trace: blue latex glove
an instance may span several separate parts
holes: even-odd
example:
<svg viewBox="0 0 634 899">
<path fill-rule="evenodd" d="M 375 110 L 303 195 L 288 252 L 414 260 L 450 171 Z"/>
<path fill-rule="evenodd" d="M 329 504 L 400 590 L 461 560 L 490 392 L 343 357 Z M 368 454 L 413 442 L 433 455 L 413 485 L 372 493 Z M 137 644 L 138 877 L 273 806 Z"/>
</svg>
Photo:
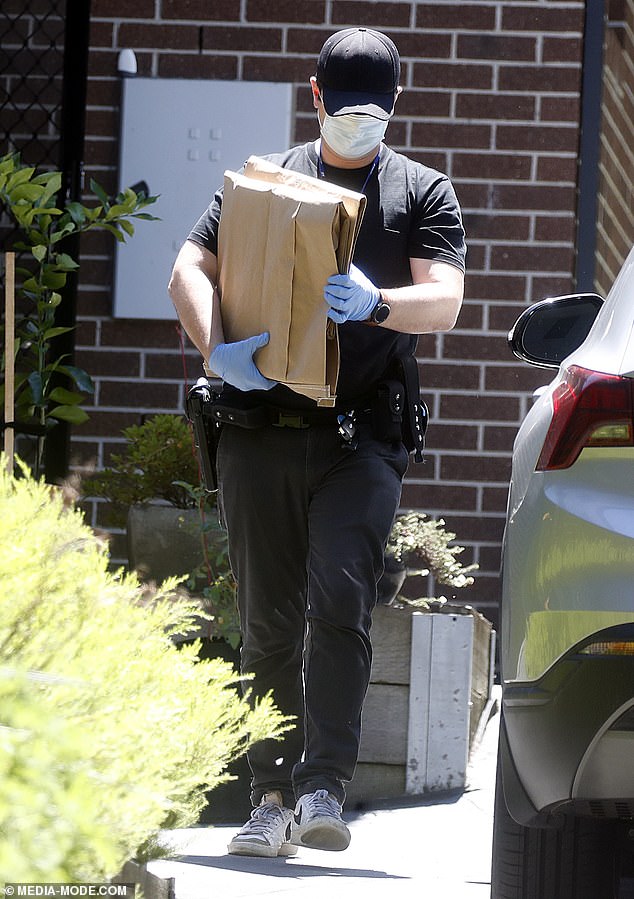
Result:
<svg viewBox="0 0 634 899">
<path fill-rule="evenodd" d="M 279 383 L 263 376 L 258 369 L 253 359 L 254 352 L 269 343 L 269 334 L 265 332 L 259 335 L 235 342 L 218 344 L 212 352 L 209 359 L 209 368 L 226 382 L 242 391 L 257 390 L 269 390 Z"/>
<path fill-rule="evenodd" d="M 338 324 L 348 321 L 363 321 L 368 319 L 372 311 L 381 298 L 380 290 L 355 266 L 351 264 L 349 274 L 337 274 L 330 277 L 327 282 L 324 289 L 324 297 L 329 306 L 328 317 Z"/>
</svg>

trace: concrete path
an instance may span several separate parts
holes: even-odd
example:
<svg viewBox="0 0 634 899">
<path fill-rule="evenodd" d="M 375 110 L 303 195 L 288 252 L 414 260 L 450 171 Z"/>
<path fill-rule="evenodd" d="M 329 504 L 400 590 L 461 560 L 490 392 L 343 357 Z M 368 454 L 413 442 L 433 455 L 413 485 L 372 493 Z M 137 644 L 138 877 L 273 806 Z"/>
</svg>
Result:
<svg viewBox="0 0 634 899">
<path fill-rule="evenodd" d="M 242 823 L 177 831 L 168 835 L 178 854 L 174 859 L 155 861 L 148 864 L 148 870 L 160 878 L 172 878 L 175 899 L 238 899 L 242 897 L 297 897 L 301 899 L 398 899 L 402 897 L 433 899 L 489 899 L 493 802 L 499 715 L 494 713 L 470 762 L 467 789 L 458 795 L 411 803 L 383 805 L 361 813 L 344 814 L 352 834 L 351 846 L 342 853 L 300 849 L 295 857 L 287 859 L 260 859 L 229 856 L 226 851 L 227 843 Z"/>
</svg>

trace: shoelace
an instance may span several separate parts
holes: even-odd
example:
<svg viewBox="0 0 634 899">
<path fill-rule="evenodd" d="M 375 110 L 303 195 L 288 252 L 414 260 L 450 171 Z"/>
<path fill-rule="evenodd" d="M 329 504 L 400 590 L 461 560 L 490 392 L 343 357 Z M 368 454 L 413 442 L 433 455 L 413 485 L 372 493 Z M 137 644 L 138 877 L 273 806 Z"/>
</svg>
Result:
<svg viewBox="0 0 634 899">
<path fill-rule="evenodd" d="M 317 790 L 310 798 L 307 804 L 310 815 L 333 815 L 340 816 L 340 807 L 337 801 L 330 796 L 327 790 Z"/>
<path fill-rule="evenodd" d="M 249 821 L 244 827 L 242 833 L 247 832 L 262 833 L 266 831 L 269 825 L 281 816 L 282 809 L 273 803 L 268 803 L 264 805 L 256 807 L 251 814 Z"/>
</svg>

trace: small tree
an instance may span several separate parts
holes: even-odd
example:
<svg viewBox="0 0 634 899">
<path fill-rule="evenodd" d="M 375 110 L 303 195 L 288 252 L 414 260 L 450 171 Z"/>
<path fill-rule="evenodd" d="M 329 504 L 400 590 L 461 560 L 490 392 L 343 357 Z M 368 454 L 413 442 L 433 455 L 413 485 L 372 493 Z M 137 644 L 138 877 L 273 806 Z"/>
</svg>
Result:
<svg viewBox="0 0 634 899">
<path fill-rule="evenodd" d="M 18 236 L 12 247 L 23 255 L 23 265 L 15 270 L 20 280 L 18 293 L 22 306 L 16 328 L 16 420 L 26 432 L 37 435 L 37 445 L 34 466 L 37 475 L 43 470 L 46 433 L 60 421 L 80 424 L 89 417 L 81 407 L 82 399 L 94 389 L 90 376 L 82 369 L 70 364 L 66 356 L 54 357 L 54 339 L 72 329 L 56 326 L 56 315 L 69 274 L 78 269 L 78 262 L 63 251 L 64 239 L 70 235 L 94 229 L 108 230 L 121 242 L 134 233 L 133 219 L 155 219 L 140 210 L 157 200 L 128 188 L 110 200 L 98 183 L 91 179 L 90 186 L 99 203 L 91 208 L 72 200 L 59 209 L 55 201 L 61 187 L 62 175 L 56 171 L 37 174 L 35 168 L 22 164 L 18 154 L 10 153 L 0 158 L 0 206 L 17 227 Z"/>
</svg>

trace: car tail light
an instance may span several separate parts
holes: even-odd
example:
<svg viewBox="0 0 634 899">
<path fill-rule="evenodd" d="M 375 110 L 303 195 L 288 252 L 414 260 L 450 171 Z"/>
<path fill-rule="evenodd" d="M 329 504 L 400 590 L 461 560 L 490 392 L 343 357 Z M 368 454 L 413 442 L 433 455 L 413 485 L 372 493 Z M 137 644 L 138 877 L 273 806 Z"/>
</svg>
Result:
<svg viewBox="0 0 634 899">
<path fill-rule="evenodd" d="M 610 656 L 634 656 L 634 642 L 628 641 L 605 641 L 601 642 L 595 642 L 587 645 L 581 650 L 581 654 L 589 655 Z"/>
<path fill-rule="evenodd" d="M 553 417 L 536 467 L 538 471 L 568 468 L 574 463 L 583 448 L 589 446 L 634 446 L 634 398 L 633 379 L 595 372 L 578 366 L 572 366 L 564 371 L 564 379 L 553 392 Z"/>
</svg>

